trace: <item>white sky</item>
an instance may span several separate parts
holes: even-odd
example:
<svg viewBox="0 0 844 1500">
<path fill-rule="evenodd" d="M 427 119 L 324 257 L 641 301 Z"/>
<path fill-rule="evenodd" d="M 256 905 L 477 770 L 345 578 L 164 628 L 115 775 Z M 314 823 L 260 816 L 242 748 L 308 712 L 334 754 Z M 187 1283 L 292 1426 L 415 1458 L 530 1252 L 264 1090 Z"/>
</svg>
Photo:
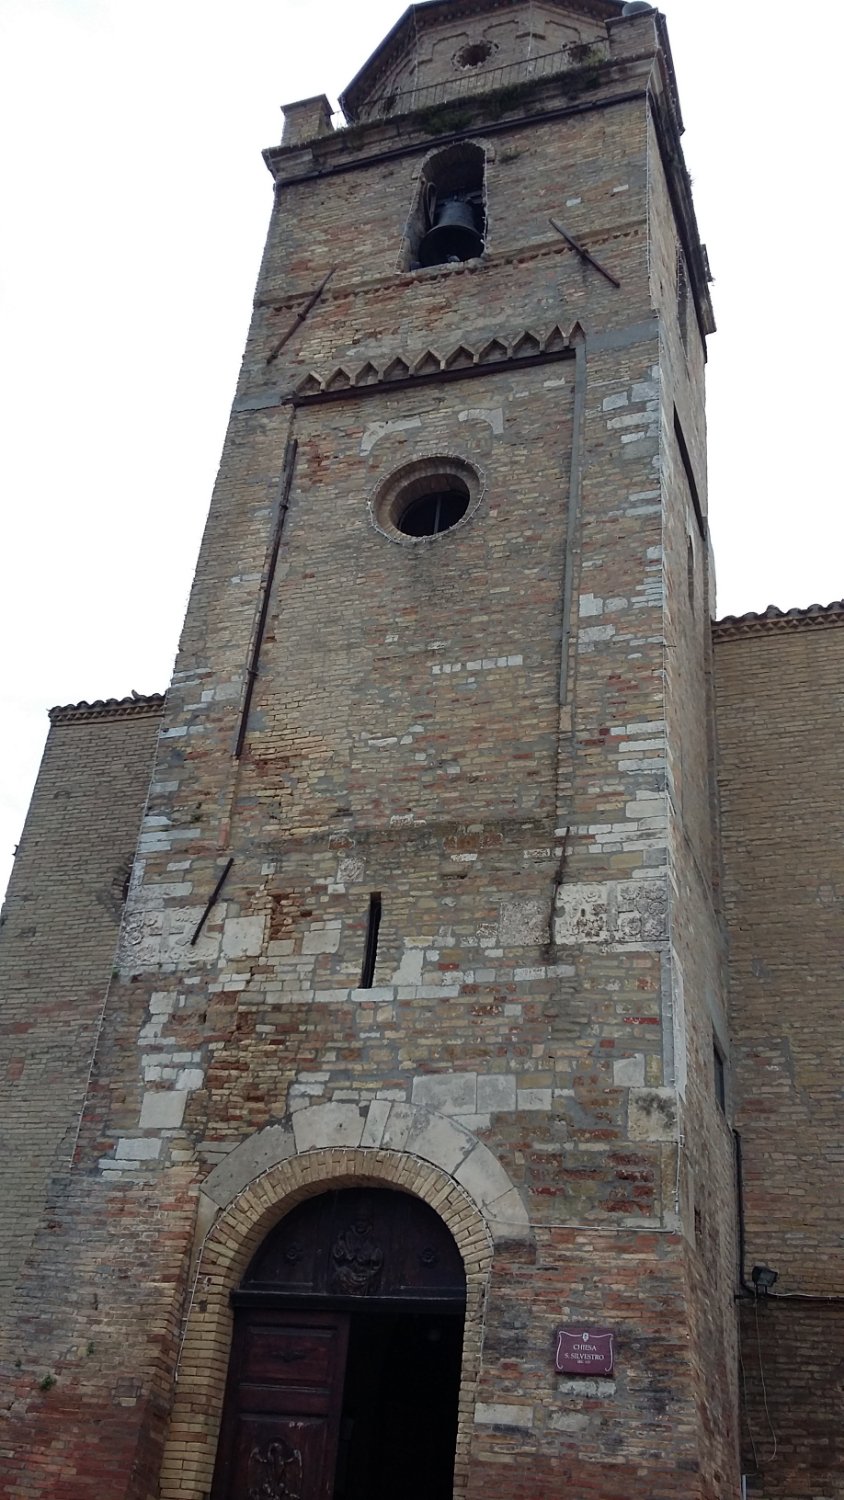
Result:
<svg viewBox="0 0 844 1500">
<path fill-rule="evenodd" d="M 0 891 L 19 835 L 54 703 L 163 690 L 168 681 L 234 389 L 272 197 L 260 149 L 279 141 L 281 103 L 325 91 L 333 100 L 403 11 L 399 0 L 0 0 L 0 494 L 4 500 L 0 568 Z M 720 613 L 827 602 L 843 594 L 839 468 L 833 417 L 835 368 L 842 343 L 840 105 L 843 8 L 826 0 L 807 18 L 780 0 L 671 0 L 668 18 L 687 129 L 685 145 L 701 228 L 716 279 L 712 290 L 720 332 L 709 342 L 710 511 L 718 564 Z"/>
</svg>

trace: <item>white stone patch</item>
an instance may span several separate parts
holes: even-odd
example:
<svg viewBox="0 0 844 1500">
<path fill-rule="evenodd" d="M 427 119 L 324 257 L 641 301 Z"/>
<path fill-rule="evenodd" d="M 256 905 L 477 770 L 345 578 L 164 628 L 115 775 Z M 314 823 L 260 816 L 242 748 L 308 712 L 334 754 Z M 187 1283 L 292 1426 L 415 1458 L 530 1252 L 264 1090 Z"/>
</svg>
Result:
<svg viewBox="0 0 844 1500">
<path fill-rule="evenodd" d="M 645 1078 L 645 1054 L 638 1053 L 628 1058 L 618 1059 L 613 1063 L 613 1080 L 616 1087 L 639 1087 L 644 1086 Z"/>
<path fill-rule="evenodd" d="M 362 455 L 367 455 L 377 443 L 387 435 L 392 433 L 417 429 L 422 426 L 421 417 L 416 416 L 388 421 L 379 421 L 368 424 L 361 440 L 360 451 Z"/>
<path fill-rule="evenodd" d="M 614 1396 L 616 1391 L 616 1384 L 613 1379 L 593 1380 L 577 1377 L 570 1379 L 561 1379 L 556 1382 L 556 1391 L 583 1397 L 598 1398 L 606 1399 Z"/>
<path fill-rule="evenodd" d="M 140 1129 L 162 1129 L 177 1128 L 182 1125 L 188 1095 L 186 1091 L 146 1091 L 143 1097 L 140 1119 Z"/>
<path fill-rule="evenodd" d="M 153 992 L 150 998 L 149 1010 L 151 1015 L 157 1015 L 166 1016 L 172 1014 L 175 1007 L 176 998 L 175 994 L 168 992 Z"/>
<path fill-rule="evenodd" d="M 194 948 L 190 946 L 190 941 L 205 910 L 204 906 L 145 910 L 142 899 L 131 903 L 120 933 L 119 966 L 122 975 L 146 968 L 176 968 L 188 961 L 193 965 L 197 960 L 206 961 L 218 957 L 220 936 L 204 930 Z M 145 891 L 139 893 L 143 899 Z"/>
<path fill-rule="evenodd" d="M 495 435 L 503 434 L 504 418 L 503 408 L 499 407 L 478 407 L 465 409 L 459 412 L 458 419 L 462 424 L 468 421 L 480 421 L 488 424 Z"/>
<path fill-rule="evenodd" d="M 604 411 L 616 410 L 620 408 L 625 407 L 629 404 L 629 399 L 626 391 L 620 391 L 603 398 L 602 407 Z"/>
<path fill-rule="evenodd" d="M 327 1146 L 359 1146 L 362 1138 L 364 1120 L 359 1107 L 354 1104 L 323 1104 L 313 1106 L 296 1114 L 293 1119 L 293 1130 L 297 1153 L 309 1150 Z"/>
<path fill-rule="evenodd" d="M 266 921 L 264 913 L 246 917 L 232 917 L 226 919 L 223 926 L 222 949 L 223 956 L 229 959 L 260 956 L 263 949 Z"/>
<path fill-rule="evenodd" d="M 398 967 L 392 975 L 392 984 L 397 985 L 421 985 L 424 959 L 424 950 L 417 948 L 405 948 Z"/>
<path fill-rule="evenodd" d="M 671 995 L 672 1015 L 671 1022 L 672 1032 L 671 1036 L 673 1055 L 673 1082 L 680 1096 L 684 1098 L 687 1085 L 687 1060 L 688 1052 L 683 968 L 675 949 L 671 949 Z"/>
<path fill-rule="evenodd" d="M 519 1112 L 528 1111 L 550 1111 L 552 1107 L 552 1089 L 532 1089 L 528 1088 L 517 1090 L 517 1106 Z"/>
<path fill-rule="evenodd" d="M 391 1106 L 390 1101 L 379 1098 L 372 1101 L 369 1107 L 361 1139 L 361 1147 L 381 1147 L 384 1132 L 389 1115 Z"/>
<path fill-rule="evenodd" d="M 651 416 L 646 413 L 638 413 L 630 413 L 610 419 L 607 423 L 608 430 L 648 426 L 651 422 Z"/>
<path fill-rule="evenodd" d="M 547 940 L 548 932 L 548 912 L 544 901 L 534 898 L 508 898 L 501 902 L 499 910 L 499 940 L 504 947 L 523 946 L 534 946 Z"/>
<path fill-rule="evenodd" d="M 303 954 L 317 955 L 322 954 L 333 954 L 339 950 L 341 938 L 341 929 L 340 922 L 328 923 L 321 926 L 316 925 L 303 936 L 302 949 Z"/>
<path fill-rule="evenodd" d="M 491 1113 L 513 1113 L 516 1109 L 516 1081 L 514 1075 L 500 1074 L 479 1075 L 477 1079 L 477 1106 L 479 1111 Z"/>
<path fill-rule="evenodd" d="M 337 881 L 346 884 L 355 883 L 363 879 L 365 872 L 365 858 L 358 854 L 347 854 L 339 857 L 337 869 Z"/>
<path fill-rule="evenodd" d="M 612 639 L 616 634 L 616 626 L 611 624 L 587 627 L 580 629 L 578 636 L 579 645 L 589 646 L 596 643 Z"/>
<path fill-rule="evenodd" d="M 604 600 L 589 593 L 580 595 L 579 602 L 579 613 L 582 618 L 602 615 L 604 608 Z"/>
<path fill-rule="evenodd" d="M 431 670 L 433 675 L 447 675 L 459 673 L 464 671 L 473 672 L 495 670 L 523 665 L 523 657 L 520 653 L 507 656 L 489 657 L 475 660 L 465 663 L 437 664 L 432 666 Z"/>
<path fill-rule="evenodd" d="M 162 1144 L 161 1139 L 137 1138 L 120 1138 L 117 1143 L 115 1155 L 118 1160 L 155 1160 L 160 1156 Z"/>
<path fill-rule="evenodd" d="M 674 1141 L 677 1137 L 678 1126 L 676 1093 L 673 1088 L 631 1088 L 628 1098 L 628 1139 L 659 1142 Z"/>
<path fill-rule="evenodd" d="M 478 1402 L 475 1407 L 475 1424 L 530 1429 L 534 1424 L 534 1410 L 533 1406 L 511 1404 Z"/>
<path fill-rule="evenodd" d="M 184 1068 L 179 1070 L 176 1079 L 176 1089 L 188 1092 L 196 1091 L 204 1086 L 204 1071 L 200 1068 Z"/>
<path fill-rule="evenodd" d="M 589 1416 L 579 1413 L 552 1411 L 549 1415 L 549 1428 L 554 1431 L 573 1433 L 579 1433 L 588 1428 L 590 1421 Z"/>
<path fill-rule="evenodd" d="M 617 944 L 640 943 L 646 946 L 661 944 L 667 938 L 667 893 L 664 877 L 660 880 L 634 881 L 612 881 L 599 884 L 574 883 L 562 886 L 558 891 L 554 924 L 555 942 L 569 946 L 584 943 Z"/>
<path fill-rule="evenodd" d="M 473 1114 L 477 1112 L 477 1075 L 473 1073 L 440 1073 L 442 1074 L 418 1075 L 413 1081 L 411 1098 L 414 1105 L 424 1105 L 445 1115 Z"/>
</svg>

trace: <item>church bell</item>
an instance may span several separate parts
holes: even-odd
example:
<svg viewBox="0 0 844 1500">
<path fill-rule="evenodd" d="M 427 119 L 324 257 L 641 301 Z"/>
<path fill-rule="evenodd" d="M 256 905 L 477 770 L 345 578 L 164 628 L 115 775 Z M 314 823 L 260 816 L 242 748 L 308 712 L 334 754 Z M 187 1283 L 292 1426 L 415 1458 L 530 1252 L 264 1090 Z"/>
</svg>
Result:
<svg viewBox="0 0 844 1500">
<path fill-rule="evenodd" d="M 433 225 L 421 241 L 419 248 L 419 261 L 422 266 L 431 266 L 452 261 L 465 261 L 479 256 L 483 253 L 484 242 L 478 227 L 478 211 L 473 203 L 466 197 L 453 197 L 437 201 L 434 210 Z"/>
</svg>

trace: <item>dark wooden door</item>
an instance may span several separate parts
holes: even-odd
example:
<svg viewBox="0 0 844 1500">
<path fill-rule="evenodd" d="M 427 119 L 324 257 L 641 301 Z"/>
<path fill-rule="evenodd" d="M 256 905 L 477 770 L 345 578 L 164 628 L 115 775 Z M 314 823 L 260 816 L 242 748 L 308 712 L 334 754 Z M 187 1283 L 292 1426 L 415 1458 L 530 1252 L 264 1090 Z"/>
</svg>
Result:
<svg viewBox="0 0 844 1500">
<path fill-rule="evenodd" d="M 293 1312 L 253 1308 L 240 1310 L 236 1319 L 225 1411 L 211 1500 L 332 1500 L 348 1337 L 349 1315 L 329 1312 Z"/>
<path fill-rule="evenodd" d="M 458 1249 L 446 1226 L 429 1206 L 397 1190 L 337 1189 L 298 1204 L 260 1245 L 233 1300 L 237 1312 L 212 1500 L 391 1500 L 399 1493 L 411 1500 L 447 1500 L 451 1498 L 466 1274 Z"/>
</svg>

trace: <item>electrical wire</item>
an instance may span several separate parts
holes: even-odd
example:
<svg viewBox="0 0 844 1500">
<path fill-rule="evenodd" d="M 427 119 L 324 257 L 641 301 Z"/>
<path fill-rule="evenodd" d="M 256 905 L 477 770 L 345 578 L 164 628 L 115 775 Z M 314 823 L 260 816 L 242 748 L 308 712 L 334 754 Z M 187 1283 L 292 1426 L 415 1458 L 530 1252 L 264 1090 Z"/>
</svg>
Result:
<svg viewBox="0 0 844 1500">
<path fill-rule="evenodd" d="M 759 1466 L 758 1455 L 754 1435 L 747 1385 L 747 1378 L 742 1349 L 742 1342 L 740 1337 L 738 1344 L 740 1371 L 741 1373 L 745 1413 L 753 1458 L 755 1472 L 759 1473 Z"/>
<path fill-rule="evenodd" d="M 777 1436 L 773 1426 L 768 1404 L 762 1357 L 759 1327 L 759 1314 L 758 1309 L 759 1299 L 757 1294 L 755 1301 L 755 1315 L 757 1346 L 757 1354 L 764 1409 L 774 1446 L 770 1461 L 771 1463 L 776 1459 L 778 1448 Z"/>
</svg>

